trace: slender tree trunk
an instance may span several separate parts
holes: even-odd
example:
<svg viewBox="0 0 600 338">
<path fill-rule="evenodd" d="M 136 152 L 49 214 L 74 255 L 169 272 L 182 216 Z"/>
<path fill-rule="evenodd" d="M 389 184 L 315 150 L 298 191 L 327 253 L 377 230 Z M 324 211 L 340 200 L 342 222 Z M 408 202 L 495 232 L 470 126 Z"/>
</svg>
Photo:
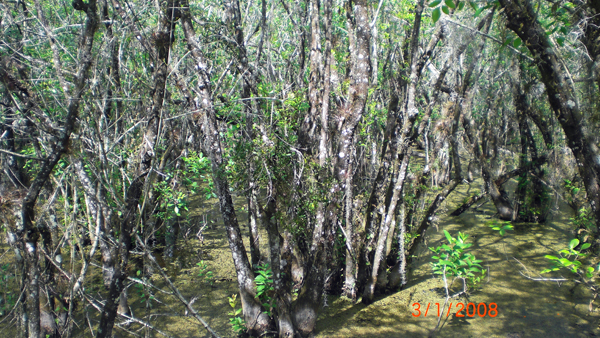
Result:
<svg viewBox="0 0 600 338">
<path fill-rule="evenodd" d="M 520 37 L 531 53 L 540 72 L 542 80 L 545 86 L 549 102 L 567 138 L 567 143 L 577 162 L 577 166 L 587 192 L 587 197 L 596 218 L 596 222 L 600 227 L 600 160 L 600 151 L 586 129 L 572 83 L 568 81 L 568 77 L 562 65 L 566 63 L 561 61 L 542 26 L 538 20 L 535 11 L 528 0 L 501 0 L 500 3 L 507 18 L 507 27 L 512 30 Z"/>
<path fill-rule="evenodd" d="M 375 180 L 367 206 L 364 235 L 367 239 L 360 252 L 358 271 L 359 292 L 364 290 L 363 300 L 367 303 L 372 301 L 372 291 L 362 289 L 368 284 L 367 280 L 378 272 L 372 270 L 375 252 L 370 252 L 372 248 L 377 248 L 376 244 L 381 224 L 385 224 L 386 211 L 392 201 L 390 192 L 384 193 L 385 189 L 393 190 L 392 183 L 387 184 L 389 166 L 397 166 L 399 161 L 404 157 L 410 143 L 409 139 L 413 131 L 414 123 L 417 117 L 418 113 L 415 103 L 417 83 L 420 77 L 422 68 L 418 65 L 423 58 L 418 58 L 418 45 L 424 1 L 419 1 L 416 6 L 415 15 L 415 22 L 408 47 L 410 51 L 410 73 L 408 83 L 399 81 L 405 85 L 406 91 L 403 96 L 403 104 L 399 113 L 402 117 L 402 124 L 397 123 L 398 117 L 391 119 L 388 115 L 388 124 L 386 128 L 386 135 L 393 137 L 389 139 L 385 136 L 382 151 L 382 164 Z M 390 103 L 398 104 L 394 97 Z M 375 287 L 370 282 L 368 288 Z M 424 56 L 425 60 L 430 56 Z"/>
<path fill-rule="evenodd" d="M 152 105 L 149 110 L 149 119 L 139 152 L 140 164 L 135 178 L 127 190 L 126 199 L 126 212 L 119 226 L 119 244 L 117 248 L 111 248 L 106 252 L 113 265 L 112 275 L 104 277 L 106 283 L 109 279 L 108 288 L 108 297 L 102 310 L 97 338 L 111 337 L 114 323 L 120 305 L 124 307 L 122 303 L 126 303 L 126 293 L 124 293 L 124 282 L 127 277 L 127 266 L 129 262 L 129 254 L 131 247 L 131 240 L 135 226 L 138 204 L 143 192 L 143 184 L 151 184 L 152 178 L 151 170 L 156 154 L 156 143 L 159 137 L 161 121 L 161 113 L 165 98 L 169 57 L 171 46 L 174 40 L 174 31 L 179 12 L 174 9 L 180 6 L 177 0 L 167 0 L 159 16 L 159 23 L 156 30 L 152 35 L 154 45 L 156 68 L 154 76 L 154 86 L 152 92 Z M 146 218 L 146 213 L 143 209 L 139 217 Z"/>
<path fill-rule="evenodd" d="M 323 80 L 321 75 L 323 71 L 321 43 L 320 16 L 320 0 L 310 0 L 310 21 L 311 33 L 310 56 L 310 76 L 308 86 L 308 100 L 310 104 L 310 109 L 309 113 L 305 115 L 299 130 L 298 137 L 299 144 L 310 154 L 314 143 L 314 135 L 317 124 L 316 122 L 320 113 L 323 98 L 323 94 L 320 89 L 322 88 Z"/>
<path fill-rule="evenodd" d="M 317 314 L 324 286 L 327 263 L 327 257 L 331 257 L 335 236 L 334 229 L 340 209 L 342 192 L 345 190 L 346 178 L 354 173 L 349 172 L 350 163 L 353 159 L 353 145 L 356 128 L 363 114 L 368 92 L 370 65 L 369 51 L 370 45 L 370 30 L 368 18 L 368 6 L 365 0 L 347 2 L 347 13 L 349 17 L 351 31 L 355 36 L 356 45 L 350 44 L 351 65 L 350 84 L 348 95 L 350 100 L 341 107 L 340 114 L 341 124 L 339 128 L 339 141 L 337 145 L 334 172 L 337 181 L 332 188 L 327 207 L 323 208 L 322 218 L 323 226 L 314 228 L 315 249 L 307 270 L 307 277 L 294 308 L 294 321 L 299 334 L 304 337 L 310 335 L 316 324 Z"/>
<path fill-rule="evenodd" d="M 208 74 L 208 64 L 200 48 L 193 26 L 188 1 L 183 0 L 181 4 L 182 12 L 182 26 L 191 56 L 194 60 L 199 77 L 196 91 L 199 105 L 197 108 L 199 112 L 194 117 L 201 133 L 203 151 L 210 160 L 213 174 L 213 179 L 219 200 L 220 207 L 226 229 L 230 248 L 236 270 L 243 311 L 248 331 L 252 335 L 261 335 L 271 327 L 271 320 L 262 310 L 261 305 L 255 298 L 256 294 L 254 280 L 254 274 L 247 256 L 229 189 L 225 166 L 222 156 L 222 150 L 210 89 L 210 78 Z M 191 106 L 191 110 L 196 112 L 196 107 Z"/>
<path fill-rule="evenodd" d="M 257 106 L 256 102 L 252 102 L 251 95 L 253 91 L 258 96 L 256 92 L 256 77 L 253 70 L 250 67 L 244 38 L 239 1 L 236 0 L 225 3 L 228 11 L 238 52 L 238 61 L 240 64 L 240 74 L 242 78 L 242 88 L 241 97 L 243 101 L 246 126 L 246 133 L 245 138 L 247 143 L 252 144 L 254 137 L 254 126 L 253 107 Z M 256 167 L 252 149 L 249 150 L 247 161 L 249 166 L 248 173 L 248 186 L 249 192 L 247 197 L 248 205 L 248 211 L 250 250 L 252 266 L 257 266 L 261 258 L 259 237 L 257 220 L 259 211 L 257 199 L 258 189 L 255 177 Z M 264 36 L 266 13 L 266 3 L 262 0 L 261 17 L 261 36 Z M 259 52 L 260 55 L 263 40 L 261 37 Z M 256 60 L 258 65 L 260 60 Z"/>
<path fill-rule="evenodd" d="M 36 225 L 35 207 L 37 200 L 51 173 L 67 148 L 71 134 L 74 128 L 83 92 L 87 82 L 88 72 L 92 63 L 92 57 L 91 53 L 95 34 L 98 27 L 98 20 L 96 4 L 96 0 L 90 0 L 83 9 L 86 13 L 87 17 L 81 42 L 82 54 L 81 59 L 75 79 L 75 86 L 67 110 L 67 115 L 61 133 L 41 167 L 22 202 L 21 213 L 21 223 L 17 228 L 16 234 L 18 239 L 23 242 L 26 285 L 26 296 L 28 323 L 28 337 L 33 338 L 38 338 L 40 334 L 40 272 L 38 259 L 39 255 L 38 240 L 40 236 L 39 227 L 44 227 L 42 223 Z M 9 88 L 14 88 L 18 91 L 14 93 L 29 106 L 33 107 L 37 106 L 35 99 L 24 86 L 15 86 L 16 80 L 8 74 L 6 70 L 0 67 L 0 78 L 4 81 L 11 81 L 12 85 L 4 84 Z"/>
<path fill-rule="evenodd" d="M 378 277 L 381 273 L 385 273 L 385 264 L 383 271 L 380 271 L 380 267 L 385 259 L 385 251 L 388 233 L 391 223 L 393 220 L 396 213 L 396 208 L 402 192 L 411 153 L 410 150 L 403 151 L 403 159 L 400 167 L 396 167 L 394 171 L 397 173 L 397 177 L 393 181 L 393 190 L 390 203 L 382 220 L 383 222 L 379 232 L 372 266 L 371 275 L 364 292 L 362 302 L 369 305 L 373 300 L 375 293 L 375 288 L 377 284 Z"/>
</svg>

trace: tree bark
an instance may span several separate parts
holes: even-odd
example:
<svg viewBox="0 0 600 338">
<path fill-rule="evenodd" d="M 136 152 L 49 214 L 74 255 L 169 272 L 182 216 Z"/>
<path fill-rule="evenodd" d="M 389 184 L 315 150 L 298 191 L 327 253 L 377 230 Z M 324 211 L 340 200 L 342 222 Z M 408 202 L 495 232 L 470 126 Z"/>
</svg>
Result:
<svg viewBox="0 0 600 338">
<path fill-rule="evenodd" d="M 41 167 L 22 202 L 21 213 L 21 223 L 17 228 L 16 236 L 23 242 L 26 274 L 26 295 L 28 322 L 28 336 L 32 338 L 38 338 L 40 334 L 40 270 L 38 260 L 39 254 L 38 242 L 40 235 L 39 227 L 45 227 L 42 223 L 36 225 L 35 204 L 52 171 L 62 156 L 66 152 L 79 110 L 81 101 L 88 77 L 88 73 L 93 61 L 91 53 L 95 34 L 97 30 L 99 21 L 96 11 L 96 0 L 90 0 L 85 9 L 87 17 L 80 44 L 82 53 L 75 79 L 74 89 L 71 93 L 64 125 L 56 142 Z M 26 104 L 32 107 L 36 105 L 34 99 L 28 92 L 26 87 L 10 86 L 5 83 L 7 88 L 14 88 L 18 90 L 17 96 L 26 100 Z M 7 70 L 0 68 L 0 77 L 4 81 L 11 80 Z"/>
<path fill-rule="evenodd" d="M 184 0 L 181 4 L 182 12 L 182 25 L 188 47 L 196 66 L 196 70 L 199 76 L 199 80 L 196 88 L 198 107 L 188 107 L 193 111 L 200 111 L 194 115 L 194 120 L 198 125 L 201 135 L 203 151 L 211 161 L 212 174 L 219 201 L 220 208 L 226 229 L 230 248 L 236 270 L 244 317 L 250 335 L 260 336 L 272 326 L 270 318 L 263 312 L 261 305 L 255 298 L 256 294 L 254 280 L 254 274 L 247 256 L 229 189 L 222 153 L 220 137 L 217 127 L 216 118 L 210 91 L 210 78 L 208 74 L 208 64 L 199 46 L 193 26 L 188 1 Z"/>
<path fill-rule="evenodd" d="M 567 143 L 577 162 L 577 166 L 587 192 L 587 197 L 596 218 L 597 227 L 600 223 L 600 152 L 584 126 L 582 116 L 572 83 L 567 81 L 568 77 L 562 67 L 561 58 L 556 52 L 545 31 L 540 23 L 530 2 L 526 0 L 499 0 L 504 10 L 507 20 L 506 26 L 518 35 L 531 53 L 540 72 L 542 80 L 545 86 L 549 102 L 567 138 Z"/>
</svg>

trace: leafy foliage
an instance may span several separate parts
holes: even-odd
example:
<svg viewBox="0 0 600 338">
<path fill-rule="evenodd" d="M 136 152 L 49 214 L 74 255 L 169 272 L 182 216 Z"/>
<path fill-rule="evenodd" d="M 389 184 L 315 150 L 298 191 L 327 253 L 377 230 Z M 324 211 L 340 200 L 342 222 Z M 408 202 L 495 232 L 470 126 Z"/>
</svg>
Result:
<svg viewBox="0 0 600 338">
<path fill-rule="evenodd" d="M 435 274 L 443 274 L 465 280 L 467 280 L 473 285 L 481 281 L 480 277 L 484 275 L 486 270 L 480 266 L 481 260 L 477 260 L 475 256 L 467 251 L 473 244 L 466 242 L 468 235 L 460 232 L 456 238 L 452 237 L 445 229 L 444 234 L 449 244 L 444 244 L 435 248 L 431 247 L 429 249 L 435 254 L 432 258 L 432 269 Z M 478 277 L 476 274 L 482 274 Z"/>
<path fill-rule="evenodd" d="M 592 278 L 595 270 L 594 268 L 590 266 L 584 267 L 580 259 L 586 258 L 589 254 L 581 252 L 588 249 L 591 245 L 590 243 L 586 243 L 582 244 L 579 250 L 574 249 L 581 243 L 577 238 L 570 240 L 568 247 L 559 251 L 558 250 L 559 256 L 548 255 L 544 256 L 552 262 L 553 267 L 541 271 L 541 273 L 546 273 L 554 271 L 558 271 L 562 269 L 566 269 L 575 274 L 579 274 L 584 276 L 587 278 Z"/>
<path fill-rule="evenodd" d="M 208 264 L 204 261 L 202 261 L 197 263 L 198 268 L 199 266 L 200 272 L 198 273 L 198 277 L 202 278 L 204 282 L 212 286 L 214 285 L 215 278 L 214 274 L 212 270 L 210 270 Z"/>
<path fill-rule="evenodd" d="M 514 228 L 510 221 L 501 221 L 495 220 L 490 222 L 489 221 L 488 225 L 491 229 L 499 232 L 500 236 L 504 236 L 507 232 L 505 231 L 514 230 Z"/>
<path fill-rule="evenodd" d="M 237 294 L 234 294 L 230 297 L 228 297 L 228 302 L 232 310 L 227 314 L 230 316 L 229 320 L 233 330 L 235 332 L 239 335 L 243 334 L 246 330 L 245 321 L 240 315 L 242 312 L 242 308 L 236 309 L 237 305 Z"/>
<path fill-rule="evenodd" d="M 257 290 L 256 296 L 261 302 L 263 306 L 266 310 L 265 313 L 270 316 L 272 315 L 272 311 L 276 306 L 275 302 L 275 298 L 272 297 L 274 289 L 273 284 L 273 276 L 272 271 L 266 263 L 259 266 L 256 272 L 255 282 Z"/>
</svg>

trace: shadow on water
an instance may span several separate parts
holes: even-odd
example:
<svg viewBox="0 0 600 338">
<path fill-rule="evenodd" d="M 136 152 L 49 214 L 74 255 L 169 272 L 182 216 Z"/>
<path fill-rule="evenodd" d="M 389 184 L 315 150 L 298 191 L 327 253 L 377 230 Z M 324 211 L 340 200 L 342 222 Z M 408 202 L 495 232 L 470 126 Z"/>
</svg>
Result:
<svg viewBox="0 0 600 338">
<path fill-rule="evenodd" d="M 546 224 L 518 224 L 515 230 L 502 237 L 486 225 L 496 212 L 490 202 L 475 210 L 471 210 L 458 217 L 440 215 L 437 225 L 428 230 L 425 244 L 418 251 L 406 287 L 400 292 L 380 297 L 371 305 L 354 304 L 346 299 L 329 296 L 329 306 L 322 309 L 319 315 L 316 337 L 372 337 L 376 338 L 399 337 L 428 337 L 438 320 L 436 303 L 444 304 L 445 292 L 441 278 L 432 274 L 428 247 L 440 245 L 444 240 L 443 229 L 454 235 L 459 231 L 468 233 L 473 244 L 471 250 L 489 272 L 484 283 L 467 297 L 452 299 L 452 309 L 440 309 L 442 320 L 435 337 L 506 337 L 513 338 L 536 337 L 588 337 L 600 335 L 598 328 L 599 311 L 588 311 L 590 294 L 583 286 L 575 287 L 572 282 L 560 284 L 530 280 L 520 275 L 524 265 L 529 275 L 539 277 L 536 273 L 549 266 L 545 256 L 565 247 L 570 239 L 568 210 L 564 208 L 556 209 Z M 238 293 L 235 272 L 217 201 L 198 198 L 190 205 L 189 225 L 192 230 L 179 241 L 172 257 L 162 259 L 161 264 L 182 294 L 208 323 L 214 329 L 223 337 L 234 337 L 229 321 L 231 309 L 227 298 Z M 144 300 L 136 286 L 129 289 L 131 307 L 135 316 L 150 321 L 158 328 L 176 337 L 204 337 L 207 333 L 197 321 L 186 313 L 185 309 L 175 297 L 152 291 L 161 302 Z M 480 305 L 497 303 L 498 316 L 456 317 L 457 303 Z M 244 197 L 233 197 L 247 247 L 247 229 L 246 214 L 242 211 L 246 204 Z M 465 197 L 466 186 L 457 192 L 446 201 L 449 210 Z M 156 274 L 149 277 L 157 287 L 168 291 L 166 284 Z M 100 271 L 91 271 L 90 280 L 100 279 Z M 266 234 L 262 233 L 261 246 L 267 253 Z M 420 305 L 421 315 L 416 317 L 415 304 Z M 200 261 L 207 265 L 203 270 L 199 265 Z M 157 336 L 148 330 L 148 336 Z M 430 308 L 424 316 L 428 303 Z"/>
<path fill-rule="evenodd" d="M 428 230 L 426 245 L 421 247 L 415 260 L 408 285 L 400 292 L 380 298 L 369 306 L 353 305 L 341 300 L 330 302 L 333 308 L 323 310 L 317 325 L 317 337 L 426 337 L 437 324 L 437 302 L 441 308 L 446 298 L 442 279 L 431 272 L 431 254 L 426 247 L 437 246 L 445 242 L 444 229 L 455 235 L 459 231 L 469 234 L 469 241 L 473 244 L 471 250 L 489 272 L 483 285 L 468 296 L 452 300 L 450 315 L 446 317 L 448 309 L 444 309 L 440 326 L 434 337 L 508 337 L 512 338 L 535 337 L 588 337 L 600 335 L 598 324 L 600 316 L 598 311 L 589 312 L 590 292 L 581 286 L 575 287 L 573 282 L 558 283 L 533 281 L 520 275 L 526 266 L 525 273 L 533 277 L 542 277 L 537 273 L 550 265 L 544 256 L 565 248 L 572 236 L 569 232 L 569 209 L 565 206 L 555 209 L 546 224 L 516 224 L 516 229 L 503 237 L 486 225 L 495 211 L 490 201 L 474 211 L 468 211 L 459 217 L 441 216 L 437 226 Z M 455 317 L 458 302 L 473 305 L 497 303 L 498 314 L 493 318 L 488 315 L 481 317 L 473 313 L 473 317 Z M 455 205 L 466 196 L 460 190 L 446 202 Z M 420 304 L 421 316 L 415 317 L 415 304 Z M 424 316 L 426 305 L 430 304 L 428 317 Z"/>
</svg>

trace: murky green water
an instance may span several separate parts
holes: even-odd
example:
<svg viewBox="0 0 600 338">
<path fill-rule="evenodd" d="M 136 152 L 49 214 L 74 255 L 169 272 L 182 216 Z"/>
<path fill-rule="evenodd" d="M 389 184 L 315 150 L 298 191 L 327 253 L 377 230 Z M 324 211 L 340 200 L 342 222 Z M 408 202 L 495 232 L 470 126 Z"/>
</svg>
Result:
<svg viewBox="0 0 600 338">
<path fill-rule="evenodd" d="M 515 224 L 515 230 L 502 237 L 486 225 L 493 217 L 494 211 L 492 203 L 488 202 L 476 210 L 470 210 L 459 217 L 446 216 L 441 213 L 436 227 L 432 227 L 427 234 L 427 246 L 438 246 L 445 240 L 442 230 L 446 228 L 453 236 L 459 231 L 468 233 L 473 244 L 471 250 L 490 272 L 481 287 L 470 292 L 469 296 L 452 300 L 453 306 L 446 318 L 447 308 L 442 315 L 443 321 L 434 336 L 441 337 L 587 337 L 600 334 L 598 327 L 600 315 L 596 309 L 589 311 L 590 292 L 582 286 L 575 287 L 573 282 L 558 283 L 533 281 L 525 278 L 519 273 L 525 269 L 515 259 L 519 260 L 528 270 L 531 277 L 543 277 L 536 273 L 549 266 L 545 256 L 565 247 L 572 236 L 569 232 L 569 209 L 565 207 L 555 208 L 546 224 Z M 404 290 L 381 298 L 371 305 L 353 304 L 347 300 L 329 296 L 329 306 L 321 310 L 317 327 L 317 337 L 426 337 L 437 324 L 437 304 L 443 305 L 445 298 L 442 278 L 432 275 L 430 263 L 431 253 L 423 246 L 419 251 L 408 285 Z M 189 283 L 184 288 L 189 295 L 204 293 L 195 304 L 223 336 L 233 336 L 228 324 L 226 297 L 236 292 L 235 274 L 224 233 L 217 225 L 213 230 L 206 230 L 201 248 L 212 256 L 209 262 L 219 276 L 228 276 L 232 281 L 223 281 L 208 289 L 191 276 L 190 281 L 180 275 L 178 283 Z M 455 316 L 457 302 L 465 304 L 497 303 L 498 314 L 493 318 L 488 315 L 459 318 Z M 450 197 L 444 207 L 454 206 L 465 198 L 467 187 L 460 187 Z M 218 206 L 211 207 L 204 202 L 194 212 L 209 214 L 218 224 L 219 220 Z M 177 326 L 184 337 L 186 328 L 198 325 L 190 319 L 183 322 L 167 324 L 173 329 Z M 420 303 L 422 312 L 418 318 L 414 316 L 415 303 Z M 245 206 L 244 198 L 236 198 L 238 208 Z M 240 224 L 244 225 L 245 215 L 240 211 Z M 424 316 L 427 304 L 431 304 L 428 316 Z M 262 244 L 266 246 L 266 238 L 263 234 Z M 192 290 L 200 285 L 199 291 Z"/>
<path fill-rule="evenodd" d="M 486 225 L 495 213 L 492 203 L 488 202 L 477 210 L 471 210 L 458 217 L 441 216 L 437 228 L 429 229 L 427 246 L 439 246 L 445 239 L 442 230 L 448 230 L 454 237 L 458 231 L 470 234 L 469 240 L 474 244 L 470 249 L 488 270 L 489 274 L 482 286 L 466 297 L 451 300 L 454 304 L 449 317 L 443 312 L 441 328 L 436 331 L 436 337 L 588 337 L 600 334 L 598 327 L 599 313 L 596 309 L 589 311 L 590 292 L 581 286 L 574 288 L 574 282 L 557 283 L 533 281 L 525 278 L 519 273 L 524 269 L 515 258 L 525 265 L 532 277 L 540 277 L 537 272 L 550 266 L 544 256 L 566 247 L 572 235 L 568 232 L 569 214 L 566 208 L 555 209 L 546 224 L 516 224 L 515 230 L 502 237 Z M 445 298 L 443 280 L 438 276 L 432 275 L 430 263 L 431 253 L 424 247 L 419 250 L 419 255 L 407 287 L 402 291 L 382 298 L 370 306 L 354 305 L 342 300 L 336 300 L 331 308 L 325 309 L 318 324 L 318 337 L 426 337 L 437 324 L 437 304 L 443 305 Z M 455 307 L 456 302 L 480 304 L 497 303 L 498 315 L 492 319 L 489 315 L 459 318 L 453 315 L 459 310 Z M 465 197 L 460 190 L 450 197 L 448 205 Z M 416 307 L 413 303 L 420 303 L 422 316 L 414 317 Z M 430 307 L 428 317 L 423 316 L 428 303 Z"/>
<path fill-rule="evenodd" d="M 472 244 L 471 250 L 489 271 L 486 281 L 467 297 L 452 300 L 453 307 L 446 318 L 447 308 L 442 315 L 442 323 L 435 335 L 441 337 L 588 337 L 600 334 L 598 327 L 600 315 L 598 310 L 589 311 L 590 292 L 581 286 L 576 287 L 572 282 L 560 283 L 530 281 L 519 273 L 524 269 L 515 258 L 528 268 L 530 276 L 541 277 L 536 273 L 549 266 L 545 256 L 565 247 L 572 236 L 569 232 L 569 208 L 555 208 L 545 225 L 522 224 L 502 238 L 486 225 L 496 211 L 489 201 L 477 210 L 470 210 L 459 217 L 446 216 L 441 212 L 436 227 L 432 227 L 427 234 L 427 246 L 438 246 L 445 240 L 442 230 L 448 230 L 454 237 L 458 231 L 469 233 Z M 329 305 L 320 312 L 316 337 L 426 337 L 437 324 L 437 303 L 444 304 L 443 280 L 431 273 L 430 253 L 424 245 L 419 251 L 407 287 L 402 291 L 380 298 L 369 306 L 353 304 L 347 300 L 329 296 Z M 226 298 L 237 293 L 235 272 L 216 200 L 197 199 L 192 204 L 190 218 L 197 230 L 206 223 L 201 239 L 194 233 L 188 234 L 187 241 L 180 241 L 178 250 L 172 259 L 164 260 L 164 268 L 187 300 L 195 299 L 193 304 L 201 316 L 223 337 L 234 337 L 229 321 L 230 307 Z M 175 297 L 155 292 L 156 301 L 142 301 L 142 290 L 133 285 L 129 290 L 130 304 L 136 317 L 152 323 L 158 328 L 176 337 L 205 337 L 206 332 L 195 318 L 185 315 L 185 309 Z M 481 304 L 497 303 L 497 317 L 455 317 L 457 302 Z M 468 187 L 460 187 L 450 197 L 443 208 L 453 206 L 464 199 Z M 161 335 L 133 324 L 128 328 L 143 336 L 157 337 Z M 195 264 L 203 260 L 207 266 L 204 272 L 211 271 L 213 278 L 209 281 L 199 275 L 203 270 Z M 239 211 L 238 216 L 243 232 L 247 234 L 245 212 Z M 84 331 L 85 325 L 80 317 L 80 328 L 76 336 L 90 337 L 89 331 Z M 239 210 L 246 206 L 245 198 L 237 196 L 234 200 Z M 168 289 L 157 274 L 151 278 L 158 287 Z M 415 317 L 415 302 L 421 305 L 421 316 Z M 263 231 L 261 242 L 265 255 L 267 240 Z M 98 319 L 95 311 L 88 308 L 92 322 Z M 0 327 L 10 330 L 15 328 L 9 323 L 2 323 Z M 115 333 L 120 337 L 131 336 L 116 328 Z M 429 303 L 428 316 L 423 315 Z M 92 278 L 98 271 L 90 271 Z"/>
</svg>

